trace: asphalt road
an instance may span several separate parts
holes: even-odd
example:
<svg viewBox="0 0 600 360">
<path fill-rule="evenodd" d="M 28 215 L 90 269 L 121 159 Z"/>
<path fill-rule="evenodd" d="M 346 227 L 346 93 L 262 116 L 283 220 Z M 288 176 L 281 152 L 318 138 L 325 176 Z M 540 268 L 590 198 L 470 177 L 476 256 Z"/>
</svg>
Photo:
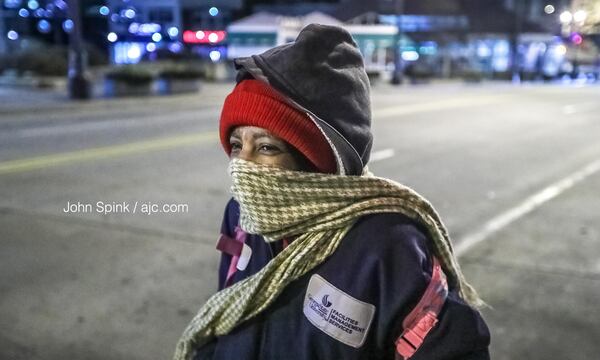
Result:
<svg viewBox="0 0 600 360">
<path fill-rule="evenodd" d="M 23 91 L 0 92 L 0 359 L 168 359 L 182 330 L 204 300 L 215 291 L 218 254 L 214 248 L 228 191 L 227 160 L 220 147 L 217 135 L 219 108 L 232 84 L 207 84 L 200 94 L 175 97 L 94 101 L 90 103 L 68 103 L 59 96 Z M 533 221 L 528 230 L 562 226 L 531 213 L 564 192 L 594 186 L 585 179 L 597 177 L 600 154 L 600 88 L 556 85 L 514 86 L 506 84 L 471 85 L 445 84 L 432 86 L 392 88 L 386 85 L 374 86 L 373 97 L 375 143 L 370 171 L 409 185 L 428 198 L 440 212 L 461 254 L 469 258 L 470 251 L 521 219 Z M 67 204 L 83 204 L 77 212 L 64 213 Z M 597 202 L 588 202 L 587 214 L 598 213 Z M 498 345 L 492 352 L 501 355 L 507 348 Z M 170 212 L 143 211 L 145 206 Z M 593 275 L 598 280 L 599 267 Z"/>
</svg>

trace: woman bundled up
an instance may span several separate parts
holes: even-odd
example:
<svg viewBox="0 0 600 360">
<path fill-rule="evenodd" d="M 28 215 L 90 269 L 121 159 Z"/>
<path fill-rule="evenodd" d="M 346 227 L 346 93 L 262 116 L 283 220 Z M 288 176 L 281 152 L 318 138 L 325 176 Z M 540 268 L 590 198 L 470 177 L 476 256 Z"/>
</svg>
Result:
<svg viewBox="0 0 600 360">
<path fill-rule="evenodd" d="M 390 180 L 373 176 L 366 169 L 372 144 L 370 97 L 370 87 L 359 50 L 348 32 L 338 27 L 311 24 L 302 30 L 295 42 L 276 47 L 262 54 L 234 60 L 238 71 L 237 84 L 225 101 L 220 120 L 220 140 L 230 159 L 233 199 L 228 203 L 217 248 L 222 252 L 218 292 L 209 299 L 187 327 L 176 348 L 175 360 L 203 359 L 488 359 L 489 332 L 476 307 L 481 303 L 475 291 L 465 280 L 455 257 L 446 229 L 433 207 L 415 191 Z"/>
</svg>

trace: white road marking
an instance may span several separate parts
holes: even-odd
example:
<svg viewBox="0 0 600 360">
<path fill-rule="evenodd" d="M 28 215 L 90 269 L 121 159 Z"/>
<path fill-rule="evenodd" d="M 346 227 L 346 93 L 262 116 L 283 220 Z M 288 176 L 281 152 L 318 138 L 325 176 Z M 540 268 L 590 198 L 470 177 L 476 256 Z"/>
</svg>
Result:
<svg viewBox="0 0 600 360">
<path fill-rule="evenodd" d="M 562 110 L 563 114 L 568 115 L 575 113 L 577 111 L 574 105 L 567 105 L 562 108 Z"/>
<path fill-rule="evenodd" d="M 571 115 L 577 113 L 587 112 L 591 110 L 595 110 L 599 109 L 597 103 L 593 102 L 585 102 L 587 103 L 572 104 L 563 106 L 562 109 L 562 113 L 566 115 Z"/>
<path fill-rule="evenodd" d="M 372 152 L 370 158 L 369 163 L 372 163 L 380 161 L 389 158 L 393 157 L 395 153 L 393 149 L 389 148 L 389 149 L 380 150 L 378 151 Z"/>
<path fill-rule="evenodd" d="M 482 226 L 483 227 L 474 233 L 467 235 L 458 242 L 454 252 L 458 255 L 462 255 L 474 246 L 490 238 L 491 235 L 501 230 L 513 222 L 521 218 L 539 207 L 600 170 L 600 160 L 596 160 L 568 176 L 554 183 L 528 198 L 517 206 L 493 218 Z"/>
</svg>

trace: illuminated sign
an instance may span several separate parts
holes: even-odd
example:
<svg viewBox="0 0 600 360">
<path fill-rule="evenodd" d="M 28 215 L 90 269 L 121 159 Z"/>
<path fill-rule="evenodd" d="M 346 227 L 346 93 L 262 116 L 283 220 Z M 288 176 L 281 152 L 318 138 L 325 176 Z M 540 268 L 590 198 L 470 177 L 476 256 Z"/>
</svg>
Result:
<svg viewBox="0 0 600 360">
<path fill-rule="evenodd" d="M 148 36 L 152 35 L 161 31 L 161 26 L 160 24 L 152 23 L 140 23 L 134 22 L 129 25 L 129 32 L 132 34 L 143 36 Z"/>
<path fill-rule="evenodd" d="M 5 0 L 4 2 L 4 6 L 7 8 L 16 8 L 20 6 L 22 1 L 20 0 Z"/>
<path fill-rule="evenodd" d="M 226 31 L 220 31 L 200 30 L 196 31 L 186 30 L 183 34 L 183 41 L 186 43 L 209 44 L 216 44 L 222 42 L 226 37 Z"/>
</svg>

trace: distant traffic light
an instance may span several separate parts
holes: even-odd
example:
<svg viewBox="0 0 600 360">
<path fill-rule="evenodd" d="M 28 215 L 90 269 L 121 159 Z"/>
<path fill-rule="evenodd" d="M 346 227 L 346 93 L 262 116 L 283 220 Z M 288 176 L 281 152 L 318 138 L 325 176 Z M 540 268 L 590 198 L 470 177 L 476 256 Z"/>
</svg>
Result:
<svg viewBox="0 0 600 360">
<path fill-rule="evenodd" d="M 583 37 L 578 33 L 573 33 L 570 38 L 571 42 L 576 45 L 580 45 L 583 41 Z"/>
</svg>

